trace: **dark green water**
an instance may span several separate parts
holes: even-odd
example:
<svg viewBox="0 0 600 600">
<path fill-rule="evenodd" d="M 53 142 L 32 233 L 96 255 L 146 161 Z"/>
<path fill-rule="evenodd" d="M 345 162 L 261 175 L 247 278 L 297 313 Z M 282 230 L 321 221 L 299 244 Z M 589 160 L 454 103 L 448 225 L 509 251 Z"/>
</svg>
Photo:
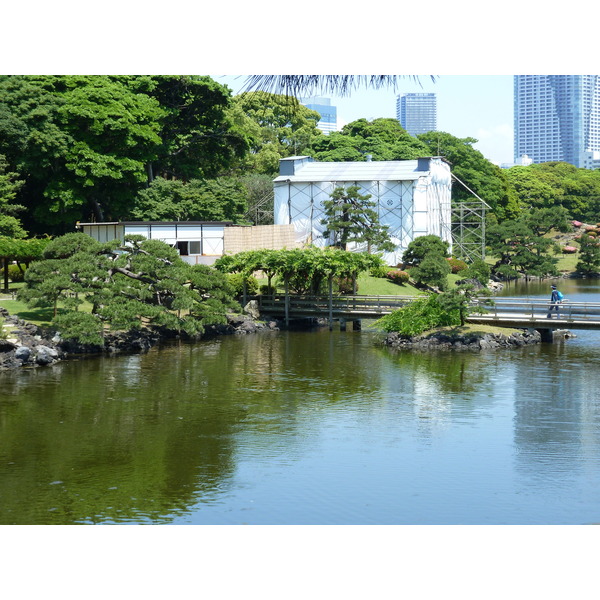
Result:
<svg viewBox="0 0 600 600">
<path fill-rule="evenodd" d="M 215 524 L 574 524 L 600 521 L 600 333 L 582 332 L 568 342 L 499 352 L 448 354 L 396 353 L 377 344 L 382 335 L 373 332 L 286 332 L 222 338 L 193 345 L 174 345 L 141 355 L 66 362 L 53 367 L 0 374 L 0 524 L 81 524 L 104 523 Z M 560 286 L 570 299 L 600 299 L 598 283 L 569 281 Z M 545 284 L 524 291 L 533 297 L 548 297 Z M 507 295 L 523 294 L 523 290 L 509 289 Z"/>
</svg>

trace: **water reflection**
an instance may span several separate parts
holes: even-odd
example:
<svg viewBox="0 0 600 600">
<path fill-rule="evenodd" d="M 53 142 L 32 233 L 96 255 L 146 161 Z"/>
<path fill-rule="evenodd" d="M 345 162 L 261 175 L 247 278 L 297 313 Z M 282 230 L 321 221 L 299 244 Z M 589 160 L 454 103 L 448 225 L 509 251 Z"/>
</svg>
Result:
<svg viewBox="0 0 600 600">
<path fill-rule="evenodd" d="M 230 523 L 426 523 L 585 522 L 600 521 L 600 418 L 598 333 L 584 332 L 569 342 L 493 352 L 396 352 L 375 343 L 379 335 L 368 333 L 325 331 L 295 332 L 222 338 L 197 344 L 176 344 L 141 355 L 60 363 L 52 367 L 0 374 L 0 523 Z"/>
<path fill-rule="evenodd" d="M 514 437 L 517 450 L 516 465 L 519 473 L 525 477 L 524 482 L 529 486 L 557 486 L 556 472 L 560 470 L 564 475 L 562 487 L 569 487 L 577 476 L 577 470 L 586 470 L 587 485 L 600 480 L 600 405 L 598 392 L 600 381 L 598 367 L 600 363 L 597 347 L 577 347 L 567 343 L 540 347 L 534 369 L 529 363 L 517 364 L 517 382 L 514 406 Z"/>
<path fill-rule="evenodd" d="M 203 399 L 203 369 L 191 369 L 189 353 L 179 361 L 167 360 L 169 351 L 117 359 L 104 359 L 61 364 L 54 368 L 32 371 L 26 391 L 21 377 L 15 376 L 4 382 L 0 426 L 0 522 L 5 523 L 66 523 L 112 521 L 135 519 L 157 521 L 163 516 L 179 513 L 200 497 L 210 499 L 227 480 L 233 469 L 229 439 L 236 420 L 230 414 L 226 417 Z"/>
</svg>

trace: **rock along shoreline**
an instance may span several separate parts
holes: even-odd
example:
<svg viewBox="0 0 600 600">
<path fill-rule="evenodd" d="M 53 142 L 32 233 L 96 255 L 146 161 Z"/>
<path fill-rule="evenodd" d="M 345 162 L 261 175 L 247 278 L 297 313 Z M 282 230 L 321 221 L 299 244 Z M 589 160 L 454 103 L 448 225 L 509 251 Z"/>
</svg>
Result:
<svg viewBox="0 0 600 600">
<path fill-rule="evenodd" d="M 520 332 L 514 332 L 509 335 L 498 333 L 468 333 L 464 334 L 445 331 L 441 331 L 409 337 L 394 333 L 388 333 L 382 344 L 395 349 L 425 351 L 437 350 L 470 351 L 493 350 L 501 348 L 514 348 L 541 343 L 541 334 L 536 331 L 524 330 Z M 563 337 L 571 337 L 566 331 Z"/>
<path fill-rule="evenodd" d="M 5 339 L 0 339 L 0 371 L 29 367 L 38 367 L 51 365 L 61 361 L 83 355 L 104 355 L 127 354 L 145 352 L 157 345 L 174 339 L 195 340 L 205 340 L 218 335 L 242 335 L 266 331 L 278 331 L 281 327 L 281 323 L 277 321 L 261 322 L 248 315 L 228 315 L 227 324 L 208 326 L 202 335 L 192 338 L 184 333 L 161 328 L 145 329 L 106 335 L 104 346 L 82 344 L 62 339 L 57 331 L 40 327 L 11 315 L 4 308 L 0 307 L 0 316 L 4 321 L 4 326 L 8 331 Z"/>
</svg>

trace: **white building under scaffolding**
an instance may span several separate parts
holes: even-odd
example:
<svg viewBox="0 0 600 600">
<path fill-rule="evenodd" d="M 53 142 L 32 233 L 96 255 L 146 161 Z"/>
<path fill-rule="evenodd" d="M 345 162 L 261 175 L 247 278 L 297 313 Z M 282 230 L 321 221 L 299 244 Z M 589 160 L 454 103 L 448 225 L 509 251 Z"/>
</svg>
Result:
<svg viewBox="0 0 600 600">
<path fill-rule="evenodd" d="M 376 205 L 380 223 L 389 227 L 392 240 L 396 247 L 395 251 L 383 255 L 388 265 L 395 265 L 401 262 L 403 253 L 411 241 L 420 236 L 433 234 L 452 244 L 451 175 L 449 164 L 440 157 L 427 157 L 414 160 L 350 162 L 317 162 L 307 156 L 299 156 L 280 160 L 280 174 L 274 181 L 274 224 L 293 224 L 299 241 L 319 246 L 328 246 L 331 240 L 324 238 L 323 233 L 326 228 L 321 222 L 324 217 L 323 202 L 330 199 L 330 195 L 336 187 L 358 186 L 361 194 L 369 194 Z M 367 247 L 355 244 L 348 249 L 359 251 Z"/>
</svg>

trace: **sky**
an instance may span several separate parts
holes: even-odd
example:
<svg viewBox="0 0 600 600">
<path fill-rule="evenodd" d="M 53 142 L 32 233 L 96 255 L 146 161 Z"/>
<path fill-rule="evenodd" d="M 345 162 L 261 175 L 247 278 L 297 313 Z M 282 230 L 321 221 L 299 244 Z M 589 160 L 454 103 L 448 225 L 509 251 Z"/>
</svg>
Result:
<svg viewBox="0 0 600 600">
<path fill-rule="evenodd" d="M 445 75 L 435 76 L 425 75 L 400 79 L 396 90 L 388 88 L 376 90 L 362 88 L 352 91 L 349 96 L 337 97 L 324 93 L 319 95 L 331 98 L 331 104 L 337 107 L 338 129 L 347 123 L 360 118 L 372 119 L 384 117 L 396 118 L 396 97 L 402 93 L 413 93 L 432 92 L 436 94 L 437 106 L 437 129 L 460 138 L 470 137 L 479 140 L 474 146 L 489 160 L 497 164 L 513 162 L 514 127 L 513 122 L 513 75 Z M 213 76 L 214 80 L 228 85 L 235 94 L 243 90 L 246 76 Z"/>
</svg>

